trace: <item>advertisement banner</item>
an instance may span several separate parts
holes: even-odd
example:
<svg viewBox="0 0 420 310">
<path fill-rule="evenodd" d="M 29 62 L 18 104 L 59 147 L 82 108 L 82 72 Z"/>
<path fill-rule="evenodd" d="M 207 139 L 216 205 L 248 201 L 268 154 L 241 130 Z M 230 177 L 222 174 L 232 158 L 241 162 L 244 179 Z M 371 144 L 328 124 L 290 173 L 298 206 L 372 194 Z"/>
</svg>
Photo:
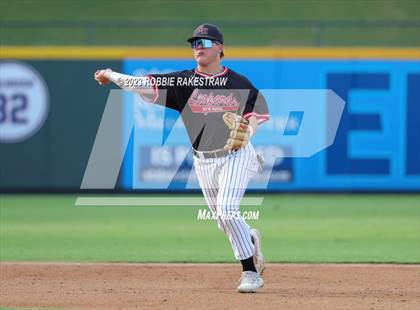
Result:
<svg viewBox="0 0 420 310">
<path fill-rule="evenodd" d="M 276 157 L 274 164 L 254 178 L 250 188 L 260 189 L 265 188 L 276 191 L 341 191 L 345 190 L 374 191 L 388 190 L 418 191 L 420 187 L 420 87 L 420 61 L 334 60 L 258 60 L 244 59 L 224 61 L 224 65 L 249 79 L 266 97 L 270 113 L 270 120 L 260 126 L 258 133 L 252 140 L 255 149 L 269 158 Z M 124 162 L 124 188 L 129 189 L 153 189 L 167 185 L 169 189 L 191 188 L 195 175 L 189 172 L 192 166 L 191 148 L 186 131 L 178 112 L 145 102 L 137 95 L 127 94 L 125 118 L 134 118 L 135 129 L 130 145 L 133 155 Z M 309 121 L 315 123 L 313 137 L 323 139 L 327 134 L 325 111 L 317 109 L 317 95 L 311 96 L 310 90 L 331 90 L 345 102 L 332 145 L 309 156 L 302 156 L 296 144 L 291 143 L 290 131 L 299 136 L 299 128 Z M 195 62 L 187 60 L 172 60 L 128 59 L 123 64 L 124 73 L 132 75 L 145 75 L 153 73 L 164 73 L 195 68 Z M 313 101 L 313 107 L 304 108 L 297 96 L 269 96 L 275 90 L 307 94 L 302 97 L 306 103 Z M 269 176 L 268 183 L 263 180 Z"/>
</svg>

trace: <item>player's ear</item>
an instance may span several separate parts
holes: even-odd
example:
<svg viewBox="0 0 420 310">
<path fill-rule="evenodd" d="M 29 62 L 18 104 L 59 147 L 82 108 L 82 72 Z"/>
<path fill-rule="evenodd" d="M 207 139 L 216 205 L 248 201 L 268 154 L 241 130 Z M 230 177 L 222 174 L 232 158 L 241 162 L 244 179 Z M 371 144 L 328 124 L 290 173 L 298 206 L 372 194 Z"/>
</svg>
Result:
<svg viewBox="0 0 420 310">
<path fill-rule="evenodd" d="M 223 57 L 223 53 L 224 47 L 222 44 L 219 44 L 218 47 L 218 52 L 221 58 Z"/>
</svg>

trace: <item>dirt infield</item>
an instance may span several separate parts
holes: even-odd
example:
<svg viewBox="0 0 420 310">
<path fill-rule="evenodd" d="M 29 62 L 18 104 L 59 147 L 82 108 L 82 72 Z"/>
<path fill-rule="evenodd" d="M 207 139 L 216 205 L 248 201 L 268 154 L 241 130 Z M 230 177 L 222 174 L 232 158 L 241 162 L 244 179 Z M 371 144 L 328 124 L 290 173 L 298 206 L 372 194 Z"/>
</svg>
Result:
<svg viewBox="0 0 420 310">
<path fill-rule="evenodd" d="M 239 265 L 225 264 L 134 264 L 20 263 L 0 263 L 0 306 L 9 307 L 34 308 L 44 307 L 65 308 L 127 309 L 131 308 L 146 309 L 318 309 L 420 309 L 420 266 L 397 265 L 291 264 L 269 264 L 264 276 L 265 286 L 258 294 L 239 294 L 234 290 L 241 271 Z"/>
</svg>

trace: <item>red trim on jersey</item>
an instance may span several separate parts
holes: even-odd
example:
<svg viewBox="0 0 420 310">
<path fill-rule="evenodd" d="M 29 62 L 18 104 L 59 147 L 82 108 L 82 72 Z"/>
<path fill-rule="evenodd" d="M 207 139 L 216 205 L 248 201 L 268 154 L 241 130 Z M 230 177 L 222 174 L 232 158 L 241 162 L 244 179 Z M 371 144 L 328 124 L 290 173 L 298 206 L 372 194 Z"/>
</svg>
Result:
<svg viewBox="0 0 420 310">
<path fill-rule="evenodd" d="M 217 74 L 213 75 L 207 73 L 201 72 L 196 69 L 195 68 L 195 73 L 204 77 L 216 77 L 221 76 L 227 73 L 228 72 L 228 68 L 226 67 L 223 68 L 225 69 L 221 72 Z"/>
<path fill-rule="evenodd" d="M 258 122 L 258 124 L 260 124 L 268 120 L 269 120 L 270 117 L 269 114 L 260 114 L 253 112 L 249 112 L 251 113 L 247 113 L 242 117 L 246 119 L 247 119 L 253 116 L 255 116 L 257 118 Z"/>
<path fill-rule="evenodd" d="M 158 91 L 158 87 L 157 89 L 156 83 L 152 83 L 152 86 L 154 94 L 153 100 L 143 95 L 140 89 L 139 93 L 143 100 L 150 103 L 155 103 L 157 100 L 159 96 Z M 150 79 L 150 80 L 154 79 L 154 77 L 149 75 L 146 77 Z"/>
</svg>

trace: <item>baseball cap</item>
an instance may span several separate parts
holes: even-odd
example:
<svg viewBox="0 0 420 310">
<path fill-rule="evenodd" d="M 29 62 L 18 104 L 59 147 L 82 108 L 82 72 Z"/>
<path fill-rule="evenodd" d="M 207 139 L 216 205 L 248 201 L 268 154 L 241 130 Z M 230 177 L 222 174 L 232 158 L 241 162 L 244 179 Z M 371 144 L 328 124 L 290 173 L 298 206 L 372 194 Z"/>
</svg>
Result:
<svg viewBox="0 0 420 310">
<path fill-rule="evenodd" d="M 211 24 L 206 23 L 199 26 L 194 30 L 193 34 L 194 35 L 187 40 L 187 41 L 191 43 L 194 39 L 201 38 L 210 39 L 216 41 L 217 41 L 223 44 L 223 36 L 221 32 L 217 26 L 212 24 Z"/>
</svg>

